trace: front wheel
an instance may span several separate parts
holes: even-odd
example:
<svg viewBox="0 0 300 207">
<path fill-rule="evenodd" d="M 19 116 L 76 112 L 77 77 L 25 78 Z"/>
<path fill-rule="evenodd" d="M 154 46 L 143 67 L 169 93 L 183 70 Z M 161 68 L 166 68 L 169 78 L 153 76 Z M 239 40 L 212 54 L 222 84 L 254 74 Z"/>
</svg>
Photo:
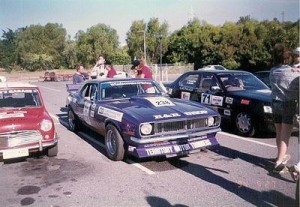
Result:
<svg viewBox="0 0 300 207">
<path fill-rule="evenodd" d="M 238 134 L 243 136 L 246 137 L 250 137 L 254 136 L 256 130 L 255 129 L 252 116 L 247 112 L 239 112 L 236 116 L 235 120 L 235 124 L 236 128 Z"/>
<path fill-rule="evenodd" d="M 108 124 L 106 128 L 105 141 L 105 146 L 108 157 L 112 160 L 116 161 L 120 161 L 124 159 L 125 151 L 124 146 L 124 142 L 118 130 L 113 125 L 109 124 Z"/>
<path fill-rule="evenodd" d="M 48 149 L 47 150 L 47 155 L 48 157 L 52 157 L 57 156 L 58 152 L 58 144 L 55 145 L 55 146 Z"/>
<path fill-rule="evenodd" d="M 75 132 L 80 130 L 80 122 L 79 120 L 71 108 L 69 108 L 68 111 L 68 127 L 70 131 Z"/>
</svg>

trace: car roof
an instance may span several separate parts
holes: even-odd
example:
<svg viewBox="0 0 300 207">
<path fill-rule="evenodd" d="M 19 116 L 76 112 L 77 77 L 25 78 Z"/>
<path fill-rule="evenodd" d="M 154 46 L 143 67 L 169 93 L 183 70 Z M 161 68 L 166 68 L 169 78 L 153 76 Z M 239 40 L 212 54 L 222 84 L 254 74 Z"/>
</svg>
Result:
<svg viewBox="0 0 300 207">
<path fill-rule="evenodd" d="M 37 88 L 37 86 L 30 83 L 24 82 L 0 82 L 0 88 Z"/>
<path fill-rule="evenodd" d="M 114 81 L 112 82 L 127 81 L 154 81 L 150 79 L 140 78 L 107 78 L 105 79 L 95 79 L 86 81 L 85 83 L 99 83 L 110 82 Z"/>
<path fill-rule="evenodd" d="M 238 73 L 249 73 L 250 75 L 250 72 L 239 70 L 218 70 L 212 69 L 210 70 L 200 70 L 190 71 L 190 73 L 208 73 L 219 74 L 223 74 Z"/>
</svg>

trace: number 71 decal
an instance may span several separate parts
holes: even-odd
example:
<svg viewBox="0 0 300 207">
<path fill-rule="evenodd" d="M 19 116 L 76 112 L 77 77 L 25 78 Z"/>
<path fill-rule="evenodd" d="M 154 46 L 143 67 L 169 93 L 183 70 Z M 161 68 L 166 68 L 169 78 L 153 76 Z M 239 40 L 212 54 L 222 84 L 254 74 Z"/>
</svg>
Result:
<svg viewBox="0 0 300 207">
<path fill-rule="evenodd" d="M 222 106 L 223 102 L 223 97 L 221 96 L 215 96 L 210 94 L 204 93 L 202 93 L 201 96 L 201 103 L 212 105 Z"/>
</svg>

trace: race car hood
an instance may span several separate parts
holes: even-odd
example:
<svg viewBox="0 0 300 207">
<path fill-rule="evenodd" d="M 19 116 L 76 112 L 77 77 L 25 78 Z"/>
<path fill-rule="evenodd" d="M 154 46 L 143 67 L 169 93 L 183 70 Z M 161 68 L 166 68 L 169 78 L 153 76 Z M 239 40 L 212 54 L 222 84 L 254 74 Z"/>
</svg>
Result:
<svg viewBox="0 0 300 207">
<path fill-rule="evenodd" d="M 163 96 L 154 96 L 150 97 L 136 96 L 130 99 L 129 101 L 125 102 L 116 102 L 110 103 L 110 107 L 115 107 L 113 108 L 118 109 L 124 113 L 124 115 L 132 117 L 141 122 L 146 122 L 159 121 L 171 119 L 183 119 L 196 117 L 203 116 L 207 116 L 208 114 L 215 115 L 219 114 L 213 110 L 198 103 L 179 99 L 171 99 L 167 97 Z"/>
<path fill-rule="evenodd" d="M 0 110 L 0 133 L 15 130 L 13 131 L 24 130 L 38 130 L 43 116 L 49 115 L 45 114 L 43 108 L 31 108 L 29 109 L 10 109 Z"/>
<path fill-rule="evenodd" d="M 271 94 L 271 90 L 267 89 L 263 89 L 265 90 L 246 90 L 232 91 L 228 92 L 227 96 L 237 97 L 242 98 L 254 100 L 259 100 L 265 102 L 270 102 L 272 101 Z"/>
</svg>

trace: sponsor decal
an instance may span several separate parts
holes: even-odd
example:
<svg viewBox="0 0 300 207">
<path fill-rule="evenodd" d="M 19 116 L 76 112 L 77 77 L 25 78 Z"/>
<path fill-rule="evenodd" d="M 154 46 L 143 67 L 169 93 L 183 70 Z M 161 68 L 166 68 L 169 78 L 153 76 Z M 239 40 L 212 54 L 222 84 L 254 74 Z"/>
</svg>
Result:
<svg viewBox="0 0 300 207">
<path fill-rule="evenodd" d="M 206 114 L 209 112 L 205 110 L 198 110 L 200 111 L 196 111 L 184 112 L 185 115 L 197 115 Z"/>
<path fill-rule="evenodd" d="M 28 112 L 25 111 L 16 111 L 12 113 L 0 113 L 0 119 L 13 118 L 20 118 L 25 116 L 24 114 Z"/>
<path fill-rule="evenodd" d="M 94 117 L 95 111 L 91 111 L 90 114 L 91 117 Z"/>
<path fill-rule="evenodd" d="M 83 113 L 86 117 L 87 116 L 89 115 L 89 111 L 91 104 L 91 103 L 86 102 L 84 104 L 84 108 Z"/>
<path fill-rule="evenodd" d="M 156 115 L 154 115 L 154 118 L 157 119 L 169 118 L 180 117 L 181 115 L 177 113 L 172 113 L 170 114 Z"/>
<path fill-rule="evenodd" d="M 251 100 L 246 99 L 242 99 L 241 102 L 241 104 L 248 105 L 249 105 L 250 101 Z"/>
<path fill-rule="evenodd" d="M 149 101 L 156 107 L 169 106 L 173 106 L 175 105 L 172 101 L 165 97 L 148 97 L 150 98 L 145 98 Z"/>
<path fill-rule="evenodd" d="M 217 96 L 206 93 L 202 93 L 201 96 L 201 103 L 212 105 L 222 106 L 223 102 L 223 97 L 221 96 Z"/>
<path fill-rule="evenodd" d="M 94 103 L 93 103 L 91 107 L 91 110 L 95 111 L 97 105 Z"/>
<path fill-rule="evenodd" d="M 193 87 L 183 86 L 182 87 L 181 85 L 180 90 L 191 91 L 195 90 L 194 89 Z"/>
<path fill-rule="evenodd" d="M 213 105 L 222 106 L 223 102 L 223 97 L 221 96 L 215 96 L 213 95 L 211 99 L 211 104 Z"/>
<path fill-rule="evenodd" d="M 233 102 L 233 98 L 229 97 L 226 97 L 225 99 L 225 103 L 230 104 L 234 103 Z"/>
<path fill-rule="evenodd" d="M 182 152 L 189 151 L 203 147 L 207 146 L 212 145 L 211 141 L 208 139 L 204 140 L 202 140 L 189 143 L 181 145 L 168 146 L 151 148 L 146 148 L 145 150 L 148 156 L 160 155 L 167 154 L 177 153 Z"/>
<path fill-rule="evenodd" d="M 126 85 L 130 85 L 145 84 L 151 84 L 151 85 L 153 84 L 149 81 L 142 81 L 138 82 L 134 81 L 116 81 L 112 82 L 106 82 L 112 86 L 117 86 Z"/>
<path fill-rule="evenodd" d="M 224 110 L 224 115 L 231 116 L 231 111 L 229 110 Z"/>
<path fill-rule="evenodd" d="M 123 113 L 117 111 L 104 107 L 99 107 L 98 110 L 98 114 L 104 116 L 108 118 L 110 118 L 117 121 L 121 122 L 123 115 Z"/>
<path fill-rule="evenodd" d="M 181 99 L 184 99 L 189 100 L 190 98 L 190 92 L 181 92 Z"/>
</svg>

